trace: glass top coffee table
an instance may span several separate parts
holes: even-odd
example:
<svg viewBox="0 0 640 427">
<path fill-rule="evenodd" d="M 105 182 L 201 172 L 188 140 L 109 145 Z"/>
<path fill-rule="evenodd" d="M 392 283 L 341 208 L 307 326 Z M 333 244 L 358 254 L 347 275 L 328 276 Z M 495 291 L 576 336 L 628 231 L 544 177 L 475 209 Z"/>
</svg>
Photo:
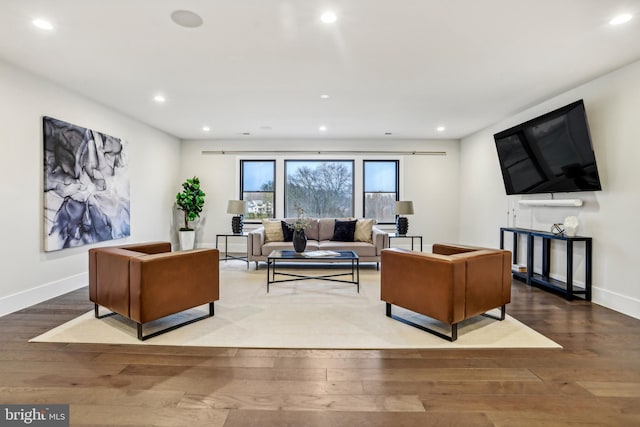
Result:
<svg viewBox="0 0 640 427">
<path fill-rule="evenodd" d="M 277 250 L 271 252 L 267 258 L 267 293 L 271 283 L 276 283 L 300 280 L 309 280 L 314 279 L 355 284 L 359 294 L 359 256 L 353 251 L 315 251 L 298 253 L 292 250 Z M 332 263 L 328 267 L 341 267 L 349 269 L 346 271 L 317 275 L 303 274 L 301 269 L 294 272 L 288 271 L 284 272 L 281 265 L 290 263 L 325 264 Z M 345 266 L 335 266 L 336 263 L 348 264 Z M 276 279 L 276 275 L 283 278 Z"/>
</svg>

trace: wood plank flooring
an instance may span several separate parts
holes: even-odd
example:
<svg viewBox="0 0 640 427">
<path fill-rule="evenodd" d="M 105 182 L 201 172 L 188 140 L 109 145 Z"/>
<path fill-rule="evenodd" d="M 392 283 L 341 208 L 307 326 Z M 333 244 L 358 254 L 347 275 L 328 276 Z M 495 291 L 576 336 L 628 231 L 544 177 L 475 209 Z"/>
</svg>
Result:
<svg viewBox="0 0 640 427">
<path fill-rule="evenodd" d="M 211 348 L 30 343 L 26 340 L 92 309 L 85 288 L 0 318 L 0 404 L 69 403 L 73 426 L 332 426 L 610 426 L 640 426 L 640 321 L 583 301 L 568 302 L 558 296 L 514 281 L 512 302 L 507 309 L 509 314 L 561 344 L 564 349 L 448 350 L 384 350 L 374 351 Z"/>
</svg>

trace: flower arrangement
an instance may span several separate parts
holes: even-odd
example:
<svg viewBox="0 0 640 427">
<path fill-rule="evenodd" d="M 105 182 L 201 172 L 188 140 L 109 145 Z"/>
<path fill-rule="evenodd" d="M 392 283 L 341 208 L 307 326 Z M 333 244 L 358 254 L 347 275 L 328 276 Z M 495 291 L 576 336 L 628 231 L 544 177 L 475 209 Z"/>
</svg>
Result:
<svg viewBox="0 0 640 427">
<path fill-rule="evenodd" d="M 305 231 L 304 230 L 311 225 L 311 219 L 305 216 L 303 208 L 297 206 L 296 208 L 297 214 L 297 218 L 295 222 L 287 224 L 287 227 L 295 232 Z"/>
</svg>

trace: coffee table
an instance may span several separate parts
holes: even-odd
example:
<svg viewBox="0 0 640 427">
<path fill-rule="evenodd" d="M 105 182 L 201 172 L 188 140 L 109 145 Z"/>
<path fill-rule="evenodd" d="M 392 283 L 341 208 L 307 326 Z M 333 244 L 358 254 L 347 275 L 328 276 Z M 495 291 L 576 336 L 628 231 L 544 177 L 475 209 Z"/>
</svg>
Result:
<svg viewBox="0 0 640 427">
<path fill-rule="evenodd" d="M 277 250 L 271 252 L 267 258 L 267 293 L 271 283 L 276 283 L 300 280 L 309 280 L 313 279 L 355 284 L 359 294 L 359 256 L 353 251 L 337 251 L 337 256 L 317 257 L 310 257 L 303 252 L 299 253 L 292 250 Z M 310 263 L 314 264 L 319 263 L 350 263 L 350 271 L 345 272 L 317 275 L 312 275 L 297 273 L 278 271 L 277 266 L 287 263 Z M 283 279 L 276 279 L 276 275 L 286 277 Z M 350 276 L 350 279 L 339 279 L 346 276 Z"/>
</svg>

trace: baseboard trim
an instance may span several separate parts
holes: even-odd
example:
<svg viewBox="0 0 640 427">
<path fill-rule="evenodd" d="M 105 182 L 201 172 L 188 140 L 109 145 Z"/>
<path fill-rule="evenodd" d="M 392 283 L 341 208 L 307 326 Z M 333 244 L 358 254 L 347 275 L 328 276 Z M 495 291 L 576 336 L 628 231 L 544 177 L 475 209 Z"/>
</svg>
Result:
<svg viewBox="0 0 640 427">
<path fill-rule="evenodd" d="M 640 319 L 640 300 L 624 295 L 593 286 L 592 291 L 592 302 L 635 318 Z"/>
<path fill-rule="evenodd" d="M 23 291 L 0 298 L 0 317 L 31 306 L 80 288 L 88 285 L 88 272 L 79 274 L 51 282 Z"/>
</svg>

